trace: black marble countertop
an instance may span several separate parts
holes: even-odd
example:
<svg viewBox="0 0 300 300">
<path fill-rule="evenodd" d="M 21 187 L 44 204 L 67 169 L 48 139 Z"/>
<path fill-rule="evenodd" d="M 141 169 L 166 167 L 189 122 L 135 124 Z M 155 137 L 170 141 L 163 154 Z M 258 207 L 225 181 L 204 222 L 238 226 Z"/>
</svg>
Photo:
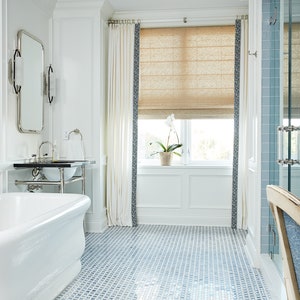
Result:
<svg viewBox="0 0 300 300">
<path fill-rule="evenodd" d="M 13 166 L 15 168 L 42 168 L 46 167 L 61 168 L 65 168 L 78 167 L 84 165 L 94 164 L 97 163 L 93 160 L 44 160 L 41 161 L 33 162 L 14 163 Z"/>
</svg>

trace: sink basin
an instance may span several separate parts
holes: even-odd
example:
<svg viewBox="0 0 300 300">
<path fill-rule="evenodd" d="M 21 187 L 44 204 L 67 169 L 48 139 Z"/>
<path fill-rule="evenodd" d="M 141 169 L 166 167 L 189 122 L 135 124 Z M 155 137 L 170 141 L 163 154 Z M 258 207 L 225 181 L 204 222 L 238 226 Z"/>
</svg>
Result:
<svg viewBox="0 0 300 300">
<path fill-rule="evenodd" d="M 60 169 L 58 168 L 48 167 L 44 167 L 42 172 L 48 180 L 53 181 L 60 181 Z M 74 175 L 77 169 L 77 167 L 72 167 L 68 168 L 64 168 L 64 180 L 68 180 L 72 178 Z"/>
</svg>

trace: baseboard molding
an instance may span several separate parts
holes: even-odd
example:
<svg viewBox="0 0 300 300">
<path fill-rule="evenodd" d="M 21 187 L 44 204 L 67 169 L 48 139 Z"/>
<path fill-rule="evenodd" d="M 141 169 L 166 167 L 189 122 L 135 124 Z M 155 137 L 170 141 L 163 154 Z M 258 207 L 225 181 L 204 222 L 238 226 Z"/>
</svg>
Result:
<svg viewBox="0 0 300 300">
<path fill-rule="evenodd" d="M 260 269 L 261 271 L 266 284 L 271 294 L 271 299 L 274 300 L 287 300 L 285 288 L 282 276 L 272 260 L 268 254 L 262 254 L 261 256 Z"/>
<path fill-rule="evenodd" d="M 87 214 L 85 218 L 85 231 L 88 232 L 100 233 L 105 231 L 106 230 L 108 226 L 107 223 L 107 219 L 105 211 L 104 210 L 100 217 L 98 215 L 97 217 L 92 214 Z"/>
<path fill-rule="evenodd" d="M 262 254 L 258 253 L 251 237 L 247 234 L 245 249 L 246 254 L 251 264 L 255 268 L 259 268 L 262 274 L 265 281 L 267 287 L 270 292 L 272 300 L 287 300 L 286 295 L 285 288 L 282 277 L 279 271 L 274 262 L 273 262 L 268 254 Z"/>
<path fill-rule="evenodd" d="M 257 251 L 252 239 L 251 238 L 249 234 L 249 232 L 246 238 L 245 251 L 248 258 L 252 266 L 256 268 L 260 268 L 260 255 Z"/>
<path fill-rule="evenodd" d="M 193 216 L 181 216 L 175 215 L 171 216 L 164 215 L 166 216 L 148 215 L 139 215 L 138 213 L 137 219 L 139 224 L 163 225 L 176 225 L 199 226 L 211 226 L 226 227 L 230 227 L 231 225 L 230 220 L 227 218 L 221 218 L 201 217 L 201 218 Z"/>
<path fill-rule="evenodd" d="M 104 232 L 107 228 L 107 223 L 101 222 L 85 222 L 85 228 L 86 232 L 95 233 L 100 233 Z"/>
</svg>

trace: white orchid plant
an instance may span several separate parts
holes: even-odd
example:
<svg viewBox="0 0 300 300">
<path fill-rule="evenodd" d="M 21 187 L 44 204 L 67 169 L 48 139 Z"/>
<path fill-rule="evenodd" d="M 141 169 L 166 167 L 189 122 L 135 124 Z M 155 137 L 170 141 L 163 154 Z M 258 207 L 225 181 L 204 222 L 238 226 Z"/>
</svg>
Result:
<svg viewBox="0 0 300 300">
<path fill-rule="evenodd" d="M 153 155 L 154 155 L 161 152 L 172 152 L 177 155 L 180 156 L 181 156 L 181 154 L 175 150 L 183 146 L 183 144 L 179 142 L 179 138 L 174 124 L 175 120 L 174 114 L 172 114 L 168 116 L 165 122 L 165 124 L 169 127 L 169 131 L 166 144 L 161 143 L 163 142 L 157 141 L 156 142 L 162 149 L 162 151 L 157 151 L 152 154 Z M 174 134 L 177 140 L 177 143 L 171 144 L 170 143 L 171 136 L 172 132 Z M 154 144 L 151 141 L 150 145 Z"/>
</svg>

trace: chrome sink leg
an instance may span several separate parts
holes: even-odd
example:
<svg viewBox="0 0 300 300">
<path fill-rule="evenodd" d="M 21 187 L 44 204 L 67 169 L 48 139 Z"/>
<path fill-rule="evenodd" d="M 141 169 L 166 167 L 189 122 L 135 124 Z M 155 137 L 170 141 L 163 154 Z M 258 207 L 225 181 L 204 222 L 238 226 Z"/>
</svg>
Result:
<svg viewBox="0 0 300 300">
<path fill-rule="evenodd" d="M 60 193 L 64 193 L 64 168 L 59 168 L 60 174 L 60 182 L 59 191 Z"/>
<path fill-rule="evenodd" d="M 85 165 L 83 165 L 81 166 L 82 172 L 82 194 L 85 194 L 85 176 L 86 178 L 85 169 Z"/>
</svg>

